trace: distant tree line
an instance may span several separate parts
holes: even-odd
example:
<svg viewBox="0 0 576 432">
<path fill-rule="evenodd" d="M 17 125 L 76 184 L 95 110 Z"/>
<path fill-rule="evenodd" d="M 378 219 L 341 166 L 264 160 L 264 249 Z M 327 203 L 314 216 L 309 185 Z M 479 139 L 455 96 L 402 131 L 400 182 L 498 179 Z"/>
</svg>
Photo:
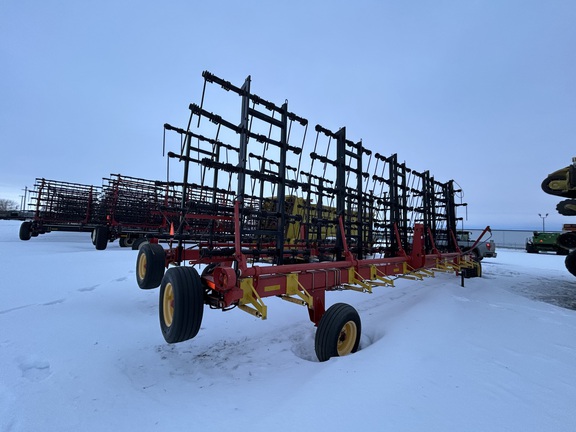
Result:
<svg viewBox="0 0 576 432">
<path fill-rule="evenodd" d="M 18 204 L 14 201 L 7 199 L 0 199 L 0 211 L 17 210 L 18 208 Z"/>
</svg>

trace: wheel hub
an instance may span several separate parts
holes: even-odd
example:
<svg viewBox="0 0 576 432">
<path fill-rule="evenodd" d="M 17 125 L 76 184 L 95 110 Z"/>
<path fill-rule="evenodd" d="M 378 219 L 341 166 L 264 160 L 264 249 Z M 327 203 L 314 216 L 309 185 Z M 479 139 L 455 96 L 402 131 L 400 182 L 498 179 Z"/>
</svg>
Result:
<svg viewBox="0 0 576 432">
<path fill-rule="evenodd" d="M 140 258 L 139 264 L 138 267 L 138 275 L 141 280 L 143 280 L 144 279 L 146 275 L 147 261 L 146 257 L 143 253 Z"/>
<path fill-rule="evenodd" d="M 340 333 L 338 340 L 337 347 L 338 355 L 343 356 L 351 353 L 355 343 L 357 336 L 357 327 L 355 321 L 348 321 L 343 327 Z"/>
<path fill-rule="evenodd" d="M 169 327 L 172 325 L 174 313 L 174 291 L 171 283 L 168 283 L 165 288 L 163 300 L 163 315 L 164 321 L 167 327 Z"/>
</svg>

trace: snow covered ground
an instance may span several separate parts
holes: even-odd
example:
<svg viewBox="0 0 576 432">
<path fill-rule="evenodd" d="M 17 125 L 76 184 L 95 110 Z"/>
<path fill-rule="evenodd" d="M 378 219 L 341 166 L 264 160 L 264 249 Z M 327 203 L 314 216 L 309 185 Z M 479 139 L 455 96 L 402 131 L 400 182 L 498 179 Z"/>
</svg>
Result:
<svg viewBox="0 0 576 432">
<path fill-rule="evenodd" d="M 348 302 L 358 309 L 364 326 L 359 353 L 319 363 L 314 354 L 314 327 L 308 320 L 306 309 L 274 298 L 266 300 L 270 319 L 264 322 L 238 310 L 226 312 L 206 310 L 200 334 L 190 341 L 175 345 L 165 344 L 158 325 L 158 290 L 140 291 L 135 281 L 136 252 L 112 243 L 106 251 L 95 251 L 87 234 L 51 233 L 22 243 L 18 238 L 19 221 L 0 221 L 1 290 L 0 305 L 0 431 L 125 431 L 208 430 L 293 431 L 297 430 L 434 431 L 576 431 L 576 311 L 542 301 L 575 305 L 576 279 L 565 270 L 562 256 L 535 255 L 515 250 L 498 250 L 498 258 L 483 260 L 484 277 L 466 280 L 463 288 L 457 276 L 439 273 L 421 282 L 398 280 L 395 288 L 380 288 L 371 295 L 352 292 L 327 293 L 328 303 Z"/>
</svg>

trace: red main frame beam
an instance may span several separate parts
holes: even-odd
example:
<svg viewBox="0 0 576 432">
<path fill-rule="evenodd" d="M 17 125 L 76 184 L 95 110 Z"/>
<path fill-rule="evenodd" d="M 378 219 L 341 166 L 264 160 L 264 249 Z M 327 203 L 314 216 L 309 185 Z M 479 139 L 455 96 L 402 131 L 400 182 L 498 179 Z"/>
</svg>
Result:
<svg viewBox="0 0 576 432">
<path fill-rule="evenodd" d="M 325 292 L 347 286 L 370 286 L 370 282 L 385 280 L 390 276 L 407 274 L 422 269 L 438 267 L 458 268 L 464 262 L 470 262 L 472 258 L 459 252 L 425 254 L 424 243 L 424 229 L 422 225 L 415 225 L 414 230 L 412 253 L 408 256 L 401 250 L 402 256 L 356 260 L 353 256 L 344 241 L 344 260 L 270 266 L 248 266 L 246 257 L 241 251 L 239 220 L 237 216 L 236 220 L 235 251 L 235 259 L 238 264 L 238 272 L 228 263 L 221 263 L 212 274 L 204 277 L 206 283 L 216 291 L 220 292 L 223 298 L 221 306 L 228 307 L 236 304 L 242 306 L 254 315 L 265 318 L 265 307 L 260 299 L 272 296 L 290 297 L 294 300 L 307 304 L 311 321 L 317 325 L 325 311 Z M 250 305 L 256 306 L 254 310 Z M 238 215 L 238 203 L 236 213 Z"/>
</svg>

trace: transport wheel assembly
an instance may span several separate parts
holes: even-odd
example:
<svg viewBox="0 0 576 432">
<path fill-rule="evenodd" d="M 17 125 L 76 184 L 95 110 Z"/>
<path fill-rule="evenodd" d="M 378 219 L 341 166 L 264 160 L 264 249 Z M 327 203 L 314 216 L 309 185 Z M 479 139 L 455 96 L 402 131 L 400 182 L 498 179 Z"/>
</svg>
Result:
<svg viewBox="0 0 576 432">
<path fill-rule="evenodd" d="M 330 307 L 323 315 L 318 326 L 315 339 L 315 349 L 317 356 L 320 361 L 325 361 L 332 357 L 343 356 L 356 352 L 358 349 L 361 333 L 361 325 L 360 318 L 356 310 L 350 305 L 343 303 L 337 303 Z"/>
<path fill-rule="evenodd" d="M 565 265 L 567 269 L 572 275 L 576 276 L 576 249 L 569 252 L 565 259 Z"/>
<path fill-rule="evenodd" d="M 110 232 L 108 226 L 97 226 L 93 232 L 93 240 L 96 250 L 105 250 L 110 237 Z"/>
<path fill-rule="evenodd" d="M 161 284 L 159 302 L 159 314 L 161 330 L 167 343 L 178 343 L 195 337 L 199 330 L 203 318 L 204 290 L 200 277 L 195 269 L 191 267 L 173 267 L 166 272 Z"/>
<path fill-rule="evenodd" d="M 149 289 L 159 287 L 164 275 L 165 265 L 165 253 L 163 247 L 158 244 L 153 244 L 147 243 L 140 248 L 137 259 L 136 272 L 137 283 L 141 289 Z"/>
<path fill-rule="evenodd" d="M 26 221 L 21 224 L 19 232 L 19 236 L 20 240 L 24 240 L 25 241 L 30 240 L 31 236 L 32 236 L 31 229 L 32 223 L 28 221 Z"/>
</svg>

